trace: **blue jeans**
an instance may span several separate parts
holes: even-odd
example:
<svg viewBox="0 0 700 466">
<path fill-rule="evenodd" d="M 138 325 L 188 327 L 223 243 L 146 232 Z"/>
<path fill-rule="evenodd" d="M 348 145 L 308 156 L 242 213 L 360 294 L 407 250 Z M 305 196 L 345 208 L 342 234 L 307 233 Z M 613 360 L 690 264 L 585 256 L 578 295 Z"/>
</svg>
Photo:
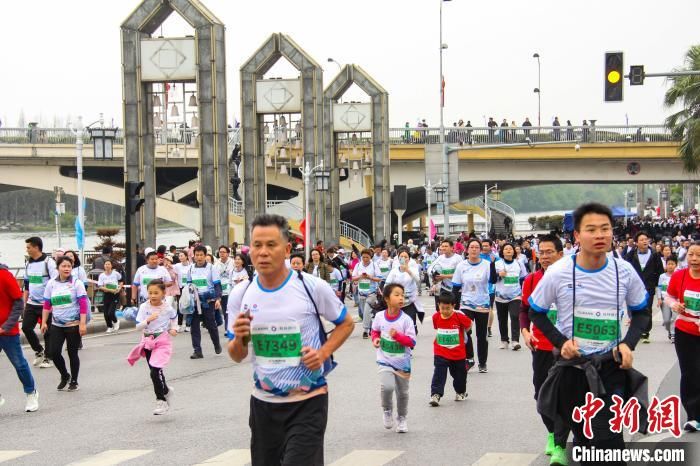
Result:
<svg viewBox="0 0 700 466">
<path fill-rule="evenodd" d="M 5 351 L 8 358 L 14 367 L 20 380 L 23 385 L 25 394 L 33 393 L 35 390 L 35 383 L 28 363 L 23 354 L 19 335 L 11 336 L 4 336 L 0 336 L 0 351 Z"/>
</svg>

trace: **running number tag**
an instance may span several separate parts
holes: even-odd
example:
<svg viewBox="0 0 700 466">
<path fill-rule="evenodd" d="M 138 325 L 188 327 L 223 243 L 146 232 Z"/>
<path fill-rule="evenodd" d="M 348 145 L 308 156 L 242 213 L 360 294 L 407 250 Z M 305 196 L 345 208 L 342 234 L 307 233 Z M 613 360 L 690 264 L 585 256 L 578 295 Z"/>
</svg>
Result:
<svg viewBox="0 0 700 466">
<path fill-rule="evenodd" d="M 389 272 L 389 268 L 387 267 L 380 267 L 380 270 L 382 274 L 387 274 L 385 273 Z"/>
<path fill-rule="evenodd" d="M 438 345 L 449 349 L 458 347 L 460 342 L 459 333 L 460 329 L 443 329 L 439 328 L 437 331 L 436 340 Z"/>
<path fill-rule="evenodd" d="M 222 289 L 222 291 L 227 291 L 229 286 L 228 283 L 221 283 Z"/>
<path fill-rule="evenodd" d="M 257 364 L 264 367 L 273 367 L 277 368 L 290 367 L 295 367 L 300 364 L 301 356 L 301 333 L 299 324 L 295 322 L 281 322 L 283 323 L 254 324 L 252 328 L 252 342 Z"/>
<path fill-rule="evenodd" d="M 663 292 L 667 292 L 668 284 L 662 284 L 661 287 L 661 291 Z"/>
<path fill-rule="evenodd" d="M 147 288 L 148 284 L 153 280 L 153 278 L 145 277 L 142 280 L 142 284 L 144 288 Z"/>
<path fill-rule="evenodd" d="M 66 294 L 56 294 L 51 296 L 51 303 L 52 307 L 61 307 L 70 305 L 72 301 L 72 297 L 70 293 Z"/>
<path fill-rule="evenodd" d="M 506 275 L 503 280 L 505 286 L 506 285 L 517 285 L 519 281 L 519 279 L 518 275 Z"/>
<path fill-rule="evenodd" d="M 401 355 L 405 353 L 405 348 L 401 344 L 397 342 L 387 333 L 382 333 L 380 341 L 380 348 L 382 351 L 390 356 L 394 356 Z"/>
<path fill-rule="evenodd" d="M 200 278 L 198 279 L 193 279 L 192 282 L 198 289 L 205 288 L 209 287 L 208 286 L 207 279 L 205 278 Z"/>
<path fill-rule="evenodd" d="M 442 275 L 453 275 L 455 270 L 456 269 L 452 268 L 450 269 L 444 269 L 441 274 Z"/>
<path fill-rule="evenodd" d="M 611 344 L 617 340 L 618 328 L 618 318 L 616 309 L 602 310 L 598 310 L 582 309 L 577 307 L 575 313 L 575 326 L 573 332 L 574 338 L 581 347 L 587 347 L 593 349 L 594 351 L 603 350 L 611 346 Z"/>
<path fill-rule="evenodd" d="M 370 281 L 365 279 L 359 281 L 358 286 L 360 292 L 369 292 L 370 288 Z"/>
<path fill-rule="evenodd" d="M 109 283 L 105 285 L 105 288 L 109 290 L 116 290 L 118 288 L 117 284 Z"/>
<path fill-rule="evenodd" d="M 550 321 L 553 325 L 556 325 L 557 323 L 558 310 L 554 304 L 552 304 L 548 312 L 547 311 L 547 316 Z"/>
<path fill-rule="evenodd" d="M 28 280 L 30 284 L 39 285 L 40 285 L 44 283 L 43 278 L 44 280 L 44 277 L 40 275 L 28 275 Z"/>
<path fill-rule="evenodd" d="M 690 315 L 697 317 L 700 317 L 700 292 L 688 290 L 685 290 L 684 295 L 685 312 Z"/>
</svg>

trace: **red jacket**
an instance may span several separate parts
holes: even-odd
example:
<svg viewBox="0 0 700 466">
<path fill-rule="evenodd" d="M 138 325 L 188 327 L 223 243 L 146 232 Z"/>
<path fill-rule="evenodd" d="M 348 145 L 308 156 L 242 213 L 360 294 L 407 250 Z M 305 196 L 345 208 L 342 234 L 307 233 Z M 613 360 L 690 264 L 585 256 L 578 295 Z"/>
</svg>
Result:
<svg viewBox="0 0 700 466">
<path fill-rule="evenodd" d="M 19 325 L 18 323 L 19 315 L 12 315 L 13 303 L 17 300 L 22 298 L 22 292 L 15 278 L 6 267 L 2 266 L 0 269 L 0 326 L 4 331 L 0 337 L 5 336 L 14 336 L 19 335 Z M 5 328 L 8 320 L 16 322 L 9 329 Z"/>
<path fill-rule="evenodd" d="M 535 325 L 530 322 L 528 315 L 530 308 L 528 300 L 530 296 L 543 276 L 544 274 L 544 268 L 529 274 L 524 280 L 522 288 L 522 295 L 520 317 L 520 328 L 528 328 L 532 327 L 532 336 L 539 341 L 533 343 L 533 347 L 539 350 L 546 351 L 553 351 L 553 345 Z"/>
</svg>

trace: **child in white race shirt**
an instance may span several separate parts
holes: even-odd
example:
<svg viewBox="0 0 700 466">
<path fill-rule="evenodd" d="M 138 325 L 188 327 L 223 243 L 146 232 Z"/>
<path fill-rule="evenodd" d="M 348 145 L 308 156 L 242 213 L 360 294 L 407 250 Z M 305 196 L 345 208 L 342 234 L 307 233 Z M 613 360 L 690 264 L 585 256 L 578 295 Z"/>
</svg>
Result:
<svg viewBox="0 0 700 466">
<path fill-rule="evenodd" d="M 143 331 L 143 336 L 139 344 L 133 348 L 127 358 L 128 363 L 133 366 L 141 357 L 146 357 L 157 400 L 153 415 L 159 415 L 166 414 L 172 404 L 173 389 L 166 384 L 163 370 L 168 363 L 172 354 L 172 343 L 170 337 L 177 335 L 177 312 L 164 300 L 165 294 L 165 285 L 163 281 L 156 279 L 149 282 L 147 289 L 149 299 L 140 305 L 136 320 L 136 328 Z"/>
</svg>

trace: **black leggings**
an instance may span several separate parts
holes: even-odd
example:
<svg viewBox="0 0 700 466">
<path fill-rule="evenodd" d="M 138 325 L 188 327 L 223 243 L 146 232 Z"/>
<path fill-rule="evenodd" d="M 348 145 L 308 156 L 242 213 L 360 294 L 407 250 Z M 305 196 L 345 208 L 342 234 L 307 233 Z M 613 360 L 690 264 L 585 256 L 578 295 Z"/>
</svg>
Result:
<svg viewBox="0 0 700 466">
<path fill-rule="evenodd" d="M 57 369 L 60 373 L 62 378 L 66 379 L 70 377 L 71 381 L 77 383 L 80 366 L 79 354 L 78 351 L 81 343 L 81 339 L 78 326 L 63 327 L 52 325 L 49 354 Z M 63 344 L 66 341 L 71 373 L 67 372 L 65 361 L 62 355 Z"/>
<path fill-rule="evenodd" d="M 489 312 L 477 312 L 470 310 L 462 310 L 475 324 L 477 343 L 478 362 L 480 366 L 486 365 L 488 356 L 488 346 L 487 331 Z M 468 359 L 474 359 L 474 353 L 472 337 L 472 328 L 468 332 L 468 337 L 466 345 L 467 355 Z"/>
<path fill-rule="evenodd" d="M 700 336 L 696 336 L 677 329 L 675 333 L 675 347 L 679 363 L 679 367 L 681 372 L 680 383 L 680 393 L 681 401 L 687 413 L 688 420 L 693 420 L 700 421 L 700 358 L 698 358 L 700 350 Z"/>
<path fill-rule="evenodd" d="M 154 387 L 154 391 L 156 395 L 157 400 L 166 400 L 165 395 L 169 392 L 164 375 L 162 368 L 157 368 L 150 365 L 151 350 L 144 349 L 144 351 L 150 372 L 150 376 Z"/>
<path fill-rule="evenodd" d="M 416 335 L 418 334 L 417 325 L 416 321 L 418 312 L 416 306 L 412 303 L 402 308 L 402 311 L 408 315 L 411 319 L 413 323 Z"/>
<path fill-rule="evenodd" d="M 521 300 L 519 299 L 506 303 L 495 301 L 500 335 L 502 342 L 509 342 L 508 333 L 508 319 L 510 316 L 510 333 L 511 331 L 510 341 L 517 342 L 519 341 L 519 333 L 520 329 L 519 322 L 519 316 Z"/>
<path fill-rule="evenodd" d="M 105 321 L 108 328 L 112 328 L 113 324 L 117 322 L 116 313 L 116 308 L 119 301 L 119 294 L 116 294 L 104 292 L 103 295 L 103 312 Z"/>
</svg>

